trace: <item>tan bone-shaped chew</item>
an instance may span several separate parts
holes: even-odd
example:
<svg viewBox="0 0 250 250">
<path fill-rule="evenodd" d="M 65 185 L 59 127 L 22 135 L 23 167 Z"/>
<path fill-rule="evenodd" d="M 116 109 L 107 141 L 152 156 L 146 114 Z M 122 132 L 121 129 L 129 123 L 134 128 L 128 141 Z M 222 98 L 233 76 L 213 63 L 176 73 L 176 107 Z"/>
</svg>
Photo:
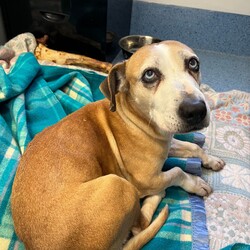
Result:
<svg viewBox="0 0 250 250">
<path fill-rule="evenodd" d="M 63 65 L 71 65 L 80 66 L 86 68 L 88 68 L 105 73 L 109 72 L 112 66 L 112 64 L 107 62 L 100 61 L 86 56 L 70 53 L 59 51 L 54 50 L 50 49 L 43 45 L 43 44 L 39 43 L 35 50 L 35 55 L 38 60 L 44 60 L 51 61 L 58 64 Z"/>
</svg>

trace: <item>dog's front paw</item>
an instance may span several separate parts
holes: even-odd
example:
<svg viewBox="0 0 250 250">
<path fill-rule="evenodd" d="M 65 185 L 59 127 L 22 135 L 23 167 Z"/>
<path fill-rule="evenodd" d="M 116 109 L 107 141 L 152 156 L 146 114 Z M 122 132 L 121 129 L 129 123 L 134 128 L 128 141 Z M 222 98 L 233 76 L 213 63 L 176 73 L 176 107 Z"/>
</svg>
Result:
<svg viewBox="0 0 250 250">
<path fill-rule="evenodd" d="M 206 196 L 210 194 L 211 192 L 212 194 L 212 189 L 209 184 L 202 179 L 203 178 L 197 177 L 194 193 L 200 196 Z"/>
<path fill-rule="evenodd" d="M 226 164 L 225 163 L 222 159 L 219 158 L 214 156 L 208 155 L 208 159 L 206 163 L 203 162 L 203 166 L 206 168 L 212 169 L 216 171 L 218 171 L 222 169 L 223 169 Z"/>
<path fill-rule="evenodd" d="M 184 185 L 182 186 L 187 192 L 194 193 L 200 196 L 208 196 L 212 191 L 212 189 L 208 183 L 207 183 L 201 178 L 200 177 L 187 174 L 187 178 L 185 181 Z"/>
</svg>

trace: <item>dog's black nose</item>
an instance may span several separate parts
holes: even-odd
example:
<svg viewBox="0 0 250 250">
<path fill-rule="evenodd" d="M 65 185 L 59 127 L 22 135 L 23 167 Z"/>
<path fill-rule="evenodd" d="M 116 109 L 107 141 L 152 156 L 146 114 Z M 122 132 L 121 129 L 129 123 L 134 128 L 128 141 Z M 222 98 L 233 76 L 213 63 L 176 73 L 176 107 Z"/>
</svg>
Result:
<svg viewBox="0 0 250 250">
<path fill-rule="evenodd" d="M 193 125 L 198 124 L 206 117 L 207 111 L 206 105 L 204 101 L 190 98 L 185 98 L 181 104 L 179 108 L 179 116 L 184 120 L 190 125 Z"/>
</svg>

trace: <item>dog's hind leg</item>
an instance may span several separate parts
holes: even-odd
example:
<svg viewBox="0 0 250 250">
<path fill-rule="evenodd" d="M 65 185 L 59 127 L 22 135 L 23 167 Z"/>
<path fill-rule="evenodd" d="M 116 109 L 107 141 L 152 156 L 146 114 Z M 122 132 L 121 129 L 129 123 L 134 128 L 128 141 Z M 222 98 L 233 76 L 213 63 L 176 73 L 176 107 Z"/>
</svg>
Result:
<svg viewBox="0 0 250 250">
<path fill-rule="evenodd" d="M 116 175 L 111 174 L 103 176 L 75 186 L 63 194 L 60 206 L 60 211 L 57 210 L 57 216 L 54 220 L 54 224 L 59 224 L 58 228 L 63 228 L 61 234 L 58 230 L 58 235 L 62 235 L 60 239 L 52 245 L 57 245 L 57 249 L 92 249 L 101 250 L 122 249 L 122 244 L 129 234 L 132 227 L 138 219 L 140 214 L 140 206 L 138 192 L 134 186 L 126 180 Z M 61 226 L 61 217 L 65 226 Z M 50 249 L 54 249 L 52 246 Z"/>
<path fill-rule="evenodd" d="M 124 250 L 138 250 L 142 248 L 142 246 L 143 246 L 153 238 L 163 225 L 165 222 L 168 216 L 168 206 L 165 206 L 160 212 L 158 216 L 155 219 L 148 227 L 144 229 L 135 236 L 130 239 L 125 245 L 123 249 Z"/>
<path fill-rule="evenodd" d="M 158 206 L 161 201 L 165 196 L 165 191 L 162 191 L 162 192 L 156 195 L 149 196 L 145 198 L 142 205 L 140 219 L 139 223 L 139 227 L 133 227 L 132 231 L 134 235 L 137 235 L 139 232 L 147 227 L 148 227 L 152 220 L 152 218 Z"/>
<path fill-rule="evenodd" d="M 83 194 L 88 196 L 84 198 L 85 204 L 82 205 L 84 209 L 81 214 L 86 213 L 82 220 L 84 224 L 82 228 L 84 237 L 82 238 L 83 242 L 81 244 L 81 238 L 79 238 L 81 248 L 87 249 L 116 250 L 122 248 L 122 244 L 128 235 L 133 226 L 140 223 L 141 213 L 138 194 L 136 188 L 126 180 L 115 175 L 107 175 L 83 184 L 81 188 Z M 145 244 L 152 239 L 165 222 L 168 214 L 168 207 L 165 206 L 154 221 L 139 233 L 127 241 L 123 249 L 132 250 L 138 250 Z M 144 209 L 149 206 L 149 200 L 151 204 L 151 208 L 150 215 L 152 212 L 153 214 L 163 196 L 163 193 L 157 197 L 157 195 L 153 196 L 143 205 Z M 80 221 L 79 217 L 75 220 Z M 88 242 L 86 246 L 86 238 Z M 150 220 L 152 219 L 152 214 Z"/>
</svg>

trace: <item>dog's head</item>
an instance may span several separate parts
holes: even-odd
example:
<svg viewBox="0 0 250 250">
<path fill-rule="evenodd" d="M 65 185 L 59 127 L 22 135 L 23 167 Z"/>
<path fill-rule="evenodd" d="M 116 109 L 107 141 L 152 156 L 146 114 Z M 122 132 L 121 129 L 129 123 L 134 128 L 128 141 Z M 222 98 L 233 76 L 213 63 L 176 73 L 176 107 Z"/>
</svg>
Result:
<svg viewBox="0 0 250 250">
<path fill-rule="evenodd" d="M 104 94 L 110 101 L 110 107 L 111 111 L 116 111 L 116 94 L 121 94 L 125 95 L 130 104 L 135 106 L 135 109 L 141 113 L 152 123 L 162 130 L 174 133 L 182 133 L 205 128 L 209 123 L 209 108 L 203 95 L 199 88 L 200 84 L 200 73 L 199 60 L 195 53 L 190 48 L 183 44 L 175 41 L 166 41 L 159 43 L 146 46 L 140 49 L 128 60 L 122 63 L 115 65 L 111 70 L 107 78 L 101 85 L 101 89 Z"/>
</svg>

